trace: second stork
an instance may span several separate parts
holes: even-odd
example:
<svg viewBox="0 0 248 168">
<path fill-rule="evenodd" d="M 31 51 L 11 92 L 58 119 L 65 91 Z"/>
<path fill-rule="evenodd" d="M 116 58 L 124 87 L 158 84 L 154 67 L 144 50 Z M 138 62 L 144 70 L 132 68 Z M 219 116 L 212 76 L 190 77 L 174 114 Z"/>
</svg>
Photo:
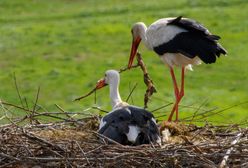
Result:
<svg viewBox="0 0 248 168">
<path fill-rule="evenodd" d="M 174 88 L 174 92 L 176 100 L 170 115 L 167 121 L 171 121 L 173 116 L 174 112 L 176 112 L 176 121 L 178 121 L 178 105 L 184 95 L 184 78 L 185 68 L 192 70 L 192 65 L 196 65 L 201 63 L 201 61 L 208 64 L 214 63 L 216 61 L 216 57 L 218 57 L 222 54 L 227 54 L 226 50 L 217 42 L 220 38 L 219 36 L 211 34 L 207 28 L 192 19 L 184 18 L 180 17 L 174 18 L 164 18 L 158 20 L 152 24 L 147 28 L 143 22 L 139 22 L 133 25 L 132 30 L 132 34 L 133 38 L 131 51 L 128 65 L 129 69 L 131 67 L 139 45 L 142 40 L 147 48 L 155 51 L 159 56 L 163 63 L 169 66 L 171 75 L 173 82 Z M 180 91 L 174 73 L 174 66 L 181 67 L 181 85 Z"/>
</svg>

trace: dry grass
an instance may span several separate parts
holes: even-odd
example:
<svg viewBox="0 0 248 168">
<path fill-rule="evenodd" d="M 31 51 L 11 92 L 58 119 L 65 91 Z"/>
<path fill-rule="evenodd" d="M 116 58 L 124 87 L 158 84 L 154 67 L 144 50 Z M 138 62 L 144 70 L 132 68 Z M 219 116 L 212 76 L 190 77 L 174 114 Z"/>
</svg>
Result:
<svg viewBox="0 0 248 168">
<path fill-rule="evenodd" d="M 208 124 L 202 127 L 198 127 L 194 125 L 189 125 L 182 123 L 178 124 L 174 123 L 166 123 L 163 127 L 170 130 L 171 135 L 168 141 L 163 143 L 161 146 L 156 144 L 137 146 L 124 146 L 117 143 L 107 144 L 106 138 L 97 133 L 98 123 L 98 117 L 93 117 L 81 119 L 67 120 L 62 120 L 58 122 L 40 123 L 34 123 L 34 119 L 27 118 L 21 121 L 26 123 L 21 125 L 13 121 L 9 124 L 0 127 L 0 167 L 31 167 L 35 166 L 40 167 L 142 167 L 220 167 L 221 162 L 226 159 L 226 163 L 223 164 L 224 167 L 248 167 L 248 145 L 247 128 L 241 128 L 237 125 L 219 126 L 213 126 Z M 231 150 L 229 154 L 227 156 L 227 150 Z M 236 140 L 236 143 L 232 143 Z"/>
</svg>

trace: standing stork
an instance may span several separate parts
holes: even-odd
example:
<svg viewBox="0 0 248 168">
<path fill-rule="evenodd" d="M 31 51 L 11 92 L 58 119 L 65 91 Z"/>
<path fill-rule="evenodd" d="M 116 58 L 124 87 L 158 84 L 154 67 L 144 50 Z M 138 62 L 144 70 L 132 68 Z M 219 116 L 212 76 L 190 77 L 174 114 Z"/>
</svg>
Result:
<svg viewBox="0 0 248 168">
<path fill-rule="evenodd" d="M 131 31 L 133 38 L 128 67 L 131 67 L 139 45 L 142 40 L 148 49 L 153 50 L 158 54 L 163 63 L 169 66 L 174 88 L 174 92 L 176 100 L 169 117 L 167 121 L 171 121 L 174 113 L 176 110 L 176 121 L 178 121 L 178 105 L 184 95 L 184 78 L 185 68 L 192 70 L 192 65 L 197 65 L 201 63 L 201 61 L 208 64 L 216 62 L 216 57 L 218 57 L 222 54 L 226 55 L 227 51 L 217 42 L 220 38 L 219 36 L 211 34 L 208 29 L 199 23 L 191 19 L 183 18 L 180 16 L 176 18 L 166 18 L 160 19 L 153 23 L 147 28 L 143 22 L 138 22 L 134 24 Z M 174 66 L 181 67 L 181 86 L 180 91 L 174 73 Z"/>
<path fill-rule="evenodd" d="M 112 107 L 112 111 L 103 117 L 101 120 L 99 128 L 99 133 L 119 143 L 126 145 L 136 145 L 154 143 L 160 143 L 161 140 L 159 135 L 159 131 L 155 120 L 152 114 L 146 110 L 135 106 L 132 106 L 125 102 L 123 102 L 120 96 L 118 86 L 119 88 L 119 80 L 120 82 L 119 72 L 114 70 L 109 70 L 105 72 L 105 76 L 103 79 L 99 80 L 96 86 L 96 89 L 99 89 L 109 84 L 110 92 L 110 96 Z"/>
</svg>

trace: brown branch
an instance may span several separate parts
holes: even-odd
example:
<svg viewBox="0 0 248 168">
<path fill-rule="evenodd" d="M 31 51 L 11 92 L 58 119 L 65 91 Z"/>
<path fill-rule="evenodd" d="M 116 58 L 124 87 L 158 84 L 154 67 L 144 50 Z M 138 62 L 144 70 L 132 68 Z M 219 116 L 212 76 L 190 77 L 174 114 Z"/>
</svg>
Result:
<svg viewBox="0 0 248 168">
<path fill-rule="evenodd" d="M 6 105 L 10 106 L 20 109 L 24 111 L 31 112 L 33 111 L 28 109 L 27 109 L 23 107 L 21 107 L 17 105 L 10 103 L 2 101 L 0 102 L 4 105 Z"/>
<path fill-rule="evenodd" d="M 144 108 L 147 108 L 147 104 L 150 98 L 153 94 L 154 93 L 156 93 L 157 92 L 152 80 L 149 75 L 146 67 L 143 61 L 140 53 L 137 53 L 137 56 L 138 66 L 139 64 L 143 72 L 144 76 L 144 83 L 146 84 L 147 88 L 144 98 Z"/>
<path fill-rule="evenodd" d="M 131 68 L 125 67 L 126 68 L 121 68 L 119 71 L 119 73 L 121 73 L 134 68 L 140 67 L 139 63 L 135 64 L 137 65 L 132 65 Z"/>
<path fill-rule="evenodd" d="M 96 88 L 92 89 L 91 91 L 84 95 L 75 99 L 74 100 L 74 101 L 78 101 L 87 97 L 96 91 Z"/>
<path fill-rule="evenodd" d="M 136 56 L 137 57 L 137 61 L 138 63 L 130 68 L 130 69 L 140 67 L 143 72 L 144 78 L 144 82 L 147 87 L 146 94 L 145 92 L 144 99 L 144 108 L 147 108 L 147 104 L 150 98 L 153 94 L 154 93 L 156 93 L 156 89 L 154 85 L 152 80 L 149 75 L 146 67 L 144 61 L 143 61 L 140 53 L 138 52 Z M 125 68 L 120 69 L 119 73 L 121 73 L 127 70 L 129 70 L 129 68 L 127 67 Z"/>
</svg>

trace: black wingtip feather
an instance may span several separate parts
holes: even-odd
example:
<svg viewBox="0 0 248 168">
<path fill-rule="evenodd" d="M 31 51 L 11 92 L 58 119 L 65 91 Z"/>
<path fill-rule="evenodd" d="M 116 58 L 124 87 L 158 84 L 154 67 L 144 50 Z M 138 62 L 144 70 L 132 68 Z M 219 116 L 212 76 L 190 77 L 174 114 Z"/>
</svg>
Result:
<svg viewBox="0 0 248 168">
<path fill-rule="evenodd" d="M 226 55 L 228 53 L 225 49 L 225 48 L 222 47 L 221 44 L 217 43 L 217 49 L 219 52 L 220 53 L 224 55 Z"/>
<path fill-rule="evenodd" d="M 216 41 L 220 39 L 221 39 L 221 37 L 217 35 L 209 35 L 206 37 L 210 40 L 212 40 Z"/>
<path fill-rule="evenodd" d="M 182 18 L 184 16 L 178 16 L 178 17 L 170 21 L 168 24 L 175 24 L 179 22 Z"/>
<path fill-rule="evenodd" d="M 208 51 L 204 51 L 206 52 L 200 54 L 199 56 L 202 60 L 204 63 L 208 64 L 215 63 L 216 61 L 216 57 L 218 57 L 219 58 L 221 54 L 226 55 L 227 53 L 227 51 L 218 43 L 217 43 L 214 45 L 209 46 Z"/>
</svg>

